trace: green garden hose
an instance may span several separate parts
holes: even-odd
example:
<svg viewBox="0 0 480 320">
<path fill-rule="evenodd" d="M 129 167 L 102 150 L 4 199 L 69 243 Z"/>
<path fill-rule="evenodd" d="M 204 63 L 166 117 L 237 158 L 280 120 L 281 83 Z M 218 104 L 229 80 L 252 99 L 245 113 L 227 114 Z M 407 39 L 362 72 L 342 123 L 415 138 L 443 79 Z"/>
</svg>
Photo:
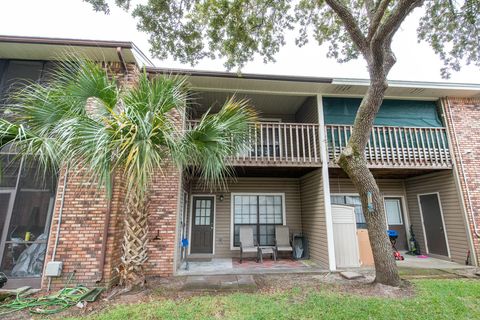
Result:
<svg viewBox="0 0 480 320">
<path fill-rule="evenodd" d="M 37 314 L 50 314 L 57 313 L 67 308 L 77 304 L 80 301 L 93 290 L 83 286 L 78 286 L 74 288 L 64 288 L 52 295 L 36 298 L 21 297 L 19 293 L 14 300 L 8 303 L 0 305 L 0 316 L 13 312 L 27 309 L 29 312 Z"/>
<path fill-rule="evenodd" d="M 0 316 L 10 313 L 22 310 L 28 310 L 30 313 L 47 315 L 57 313 L 70 307 L 75 305 L 86 298 L 92 294 L 96 294 L 95 297 L 98 295 L 99 289 L 101 293 L 103 289 L 99 288 L 90 289 L 81 285 L 71 288 L 67 287 L 72 279 L 74 274 L 72 272 L 64 288 L 60 290 L 56 293 L 48 296 L 33 298 L 22 297 L 21 293 L 17 294 L 15 299 L 7 303 L 0 304 Z"/>
</svg>

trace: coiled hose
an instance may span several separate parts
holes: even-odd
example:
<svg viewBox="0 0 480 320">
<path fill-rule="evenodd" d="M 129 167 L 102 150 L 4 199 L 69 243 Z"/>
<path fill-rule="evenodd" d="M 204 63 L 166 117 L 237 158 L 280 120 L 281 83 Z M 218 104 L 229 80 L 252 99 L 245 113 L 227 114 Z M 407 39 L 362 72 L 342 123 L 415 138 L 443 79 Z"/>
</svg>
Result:
<svg viewBox="0 0 480 320">
<path fill-rule="evenodd" d="M 80 285 L 73 288 L 69 288 L 67 287 L 73 275 L 73 273 L 69 278 L 65 287 L 54 294 L 46 296 L 35 298 L 22 297 L 22 293 L 17 293 L 16 298 L 10 302 L 0 305 L 0 316 L 18 311 L 27 309 L 30 313 L 47 315 L 57 313 L 70 307 L 75 305 L 92 292 L 92 290 L 84 286 Z"/>
</svg>

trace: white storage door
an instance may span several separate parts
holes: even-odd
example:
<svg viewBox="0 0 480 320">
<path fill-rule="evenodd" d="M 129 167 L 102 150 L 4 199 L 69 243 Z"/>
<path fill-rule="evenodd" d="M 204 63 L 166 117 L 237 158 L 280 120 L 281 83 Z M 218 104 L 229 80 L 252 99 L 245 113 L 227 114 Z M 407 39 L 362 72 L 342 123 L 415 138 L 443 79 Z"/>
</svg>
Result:
<svg viewBox="0 0 480 320">
<path fill-rule="evenodd" d="M 358 267 L 360 266 L 356 223 L 354 208 L 353 206 L 332 205 L 332 214 L 333 226 L 334 244 L 336 264 L 337 268 L 345 268 Z"/>
</svg>

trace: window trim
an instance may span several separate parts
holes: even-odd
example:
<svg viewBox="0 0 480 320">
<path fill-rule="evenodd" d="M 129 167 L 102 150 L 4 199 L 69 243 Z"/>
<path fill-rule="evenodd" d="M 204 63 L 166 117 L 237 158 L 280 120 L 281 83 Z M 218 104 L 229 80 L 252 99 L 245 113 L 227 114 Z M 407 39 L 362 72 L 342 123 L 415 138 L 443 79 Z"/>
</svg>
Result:
<svg viewBox="0 0 480 320">
<path fill-rule="evenodd" d="M 280 193 L 258 192 L 238 192 L 236 193 L 231 193 L 230 196 L 231 200 L 230 201 L 230 250 L 240 250 L 240 247 L 234 247 L 234 207 L 235 207 L 234 202 L 235 196 L 282 196 L 282 225 L 285 226 L 286 224 L 286 212 L 285 193 Z"/>
<path fill-rule="evenodd" d="M 382 194 L 383 199 L 390 198 L 397 198 L 401 199 L 402 213 L 403 222 L 406 230 L 406 235 L 409 240 L 410 236 L 410 220 L 408 208 L 407 204 L 406 195 L 404 194 L 400 194 L 395 193 L 391 194 Z M 359 196 L 359 194 L 358 193 L 350 192 L 343 193 L 339 192 L 340 193 L 330 193 L 330 196 Z M 387 230 L 388 228 L 388 223 L 386 215 L 385 217 L 387 225 Z"/>
<path fill-rule="evenodd" d="M 384 197 L 384 208 L 386 217 L 387 225 L 397 226 L 399 225 L 403 225 L 406 229 L 404 222 L 403 211 L 402 204 L 402 200 L 401 198 L 393 197 Z M 398 201 L 398 203 L 400 211 L 400 223 L 393 224 L 389 223 L 388 218 L 387 208 L 386 204 L 386 200 L 394 200 Z"/>
</svg>

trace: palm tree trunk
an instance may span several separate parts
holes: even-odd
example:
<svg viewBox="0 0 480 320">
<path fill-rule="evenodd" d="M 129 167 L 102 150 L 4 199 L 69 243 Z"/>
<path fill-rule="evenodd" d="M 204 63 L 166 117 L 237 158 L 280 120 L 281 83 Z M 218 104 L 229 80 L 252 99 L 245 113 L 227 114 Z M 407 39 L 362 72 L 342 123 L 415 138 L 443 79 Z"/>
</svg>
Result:
<svg viewBox="0 0 480 320">
<path fill-rule="evenodd" d="M 132 288 L 136 286 L 143 286 L 145 282 L 144 264 L 148 259 L 148 251 L 147 247 L 148 241 L 148 212 L 147 208 L 148 201 L 134 192 L 131 192 L 127 197 L 123 244 L 122 246 L 123 254 L 121 258 L 122 264 L 119 269 L 120 277 L 120 284 L 128 288 Z"/>
</svg>

